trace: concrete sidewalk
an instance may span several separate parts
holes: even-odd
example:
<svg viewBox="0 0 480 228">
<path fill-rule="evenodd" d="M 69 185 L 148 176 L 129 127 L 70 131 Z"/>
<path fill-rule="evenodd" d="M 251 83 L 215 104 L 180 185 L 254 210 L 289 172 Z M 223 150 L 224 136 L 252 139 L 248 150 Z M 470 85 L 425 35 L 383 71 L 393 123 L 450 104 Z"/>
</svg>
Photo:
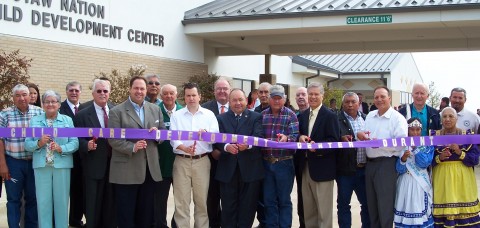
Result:
<svg viewBox="0 0 480 228">
<path fill-rule="evenodd" d="M 357 200 L 355 194 L 352 198 L 352 204 L 351 202 L 352 210 L 352 227 L 361 227 L 360 214 L 360 206 Z M 6 209 L 6 196 L 4 191 L 2 194 L 2 198 L 0 198 L 0 228 L 8 228 L 7 222 Z M 297 204 L 296 183 L 294 189 L 291 196 L 293 204 L 293 227 L 299 227 L 298 221 L 298 217 L 296 212 L 297 210 Z M 167 220 L 169 221 L 172 216 L 174 208 L 173 196 L 173 192 L 171 190 L 168 205 L 169 205 L 168 216 Z M 334 195 L 334 202 L 332 206 L 334 211 L 333 222 L 333 227 L 338 227 L 337 221 L 336 208 L 336 186 L 335 184 Z M 480 186 L 480 169 L 476 168 L 475 172 L 477 180 L 477 186 Z M 190 210 L 192 219 L 191 222 L 193 228 L 193 203 Z M 255 221 L 254 226 L 256 226 L 259 224 Z"/>
</svg>

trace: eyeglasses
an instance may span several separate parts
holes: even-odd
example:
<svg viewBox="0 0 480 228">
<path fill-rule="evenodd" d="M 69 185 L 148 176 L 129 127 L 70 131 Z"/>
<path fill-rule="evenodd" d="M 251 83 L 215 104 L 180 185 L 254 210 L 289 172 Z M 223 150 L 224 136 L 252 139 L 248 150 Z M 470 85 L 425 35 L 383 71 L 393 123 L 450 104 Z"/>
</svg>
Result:
<svg viewBox="0 0 480 228">
<path fill-rule="evenodd" d="M 110 92 L 107 90 L 96 90 L 96 93 L 101 94 L 102 92 L 106 94 Z"/>
<path fill-rule="evenodd" d="M 44 101 L 43 104 L 48 105 L 52 105 L 58 103 L 58 101 Z"/>
<path fill-rule="evenodd" d="M 67 91 L 71 92 L 75 92 L 78 93 L 81 91 L 76 89 L 75 89 L 71 89 Z"/>
<path fill-rule="evenodd" d="M 151 85 L 157 85 L 157 86 L 161 84 L 159 82 L 149 81 L 148 84 Z"/>
</svg>

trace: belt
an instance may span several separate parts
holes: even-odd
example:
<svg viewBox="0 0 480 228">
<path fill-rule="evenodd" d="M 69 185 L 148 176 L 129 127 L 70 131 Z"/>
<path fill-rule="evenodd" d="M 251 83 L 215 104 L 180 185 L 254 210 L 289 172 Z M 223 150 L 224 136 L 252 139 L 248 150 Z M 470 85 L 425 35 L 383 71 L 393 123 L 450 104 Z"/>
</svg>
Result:
<svg viewBox="0 0 480 228">
<path fill-rule="evenodd" d="M 366 164 L 364 163 L 358 163 L 357 166 L 357 168 L 364 168 Z"/>
<path fill-rule="evenodd" d="M 208 155 L 208 153 L 202 153 L 204 154 L 196 155 L 192 155 L 194 156 L 182 154 L 175 154 L 178 156 L 185 158 L 195 159 L 199 159 Z"/>
<path fill-rule="evenodd" d="M 293 158 L 293 156 L 289 156 L 279 157 L 267 156 L 269 157 L 264 157 L 264 161 L 265 160 L 271 163 L 272 164 L 273 164 L 280 161 L 288 160 Z"/>
<path fill-rule="evenodd" d="M 393 156 L 391 157 L 379 157 L 371 158 L 367 158 L 368 162 L 376 162 L 389 159 L 393 158 L 394 159 L 397 157 Z"/>
</svg>

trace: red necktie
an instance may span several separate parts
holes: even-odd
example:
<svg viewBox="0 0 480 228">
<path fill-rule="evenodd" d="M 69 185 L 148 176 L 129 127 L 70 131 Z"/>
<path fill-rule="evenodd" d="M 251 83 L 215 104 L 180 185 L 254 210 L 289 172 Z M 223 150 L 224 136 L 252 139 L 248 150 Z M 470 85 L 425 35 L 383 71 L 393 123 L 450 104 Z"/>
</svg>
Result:
<svg viewBox="0 0 480 228">
<path fill-rule="evenodd" d="M 223 114 L 225 111 L 225 106 L 223 105 L 222 104 L 220 114 Z"/>
<path fill-rule="evenodd" d="M 104 107 L 102 107 L 103 112 L 104 126 L 106 128 L 108 128 L 108 116 L 106 112 L 106 108 Z"/>
<path fill-rule="evenodd" d="M 75 104 L 74 109 L 74 115 L 77 115 L 78 113 L 78 108 Z"/>
</svg>

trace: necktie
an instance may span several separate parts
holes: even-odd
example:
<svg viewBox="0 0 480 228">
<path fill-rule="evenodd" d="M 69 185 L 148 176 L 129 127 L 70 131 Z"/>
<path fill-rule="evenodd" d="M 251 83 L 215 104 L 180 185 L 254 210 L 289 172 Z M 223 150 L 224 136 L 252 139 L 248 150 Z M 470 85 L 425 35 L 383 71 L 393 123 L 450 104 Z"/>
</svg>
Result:
<svg viewBox="0 0 480 228">
<path fill-rule="evenodd" d="M 106 111 L 106 108 L 104 107 L 102 107 L 103 113 L 104 127 L 107 128 L 108 126 L 108 115 Z"/>
<path fill-rule="evenodd" d="M 74 115 L 77 115 L 78 111 L 78 108 L 75 104 L 74 109 Z"/>
<path fill-rule="evenodd" d="M 312 129 L 315 122 L 315 115 L 313 111 L 314 110 L 310 111 L 309 121 L 308 130 L 308 135 L 311 136 Z"/>
<path fill-rule="evenodd" d="M 220 114 L 223 114 L 225 111 L 225 107 L 223 104 L 221 107 Z"/>
<path fill-rule="evenodd" d="M 104 107 L 102 107 L 103 112 L 104 126 L 106 128 L 108 128 L 108 115 L 106 111 L 106 108 Z M 107 141 L 108 157 L 111 157 L 112 152 L 112 148 Z"/>
<path fill-rule="evenodd" d="M 172 114 L 172 111 L 167 111 L 167 114 L 170 118 Z"/>
</svg>

